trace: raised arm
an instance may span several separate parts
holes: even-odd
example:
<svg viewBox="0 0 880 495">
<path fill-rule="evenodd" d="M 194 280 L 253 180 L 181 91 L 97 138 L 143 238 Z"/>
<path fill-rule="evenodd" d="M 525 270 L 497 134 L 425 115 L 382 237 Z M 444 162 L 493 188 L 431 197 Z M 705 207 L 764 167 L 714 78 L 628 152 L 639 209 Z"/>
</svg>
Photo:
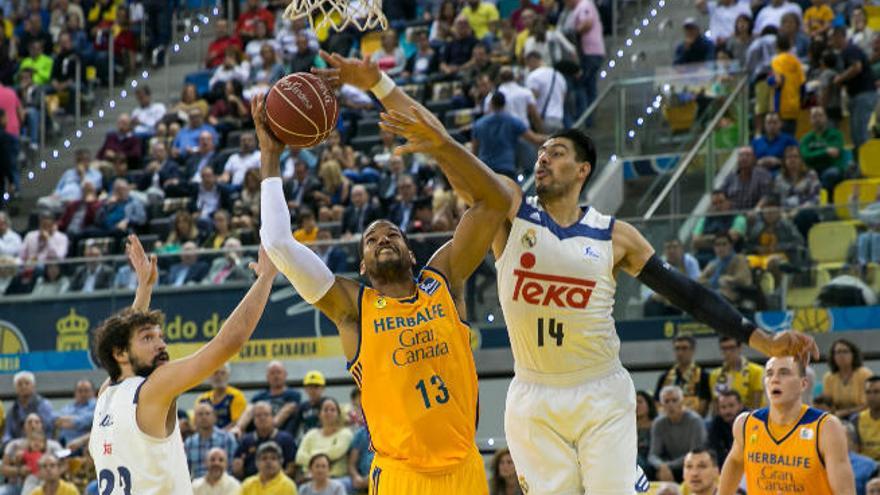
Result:
<svg viewBox="0 0 880 495">
<path fill-rule="evenodd" d="M 128 238 L 129 243 L 126 247 L 126 251 L 131 264 L 136 274 L 138 282 L 132 309 L 139 311 L 147 311 L 150 305 L 153 286 L 155 285 L 158 276 L 157 265 L 157 258 L 155 254 L 147 256 L 139 239 L 136 234 L 131 234 Z"/>
<path fill-rule="evenodd" d="M 257 262 L 251 264 L 258 277 L 243 299 L 229 316 L 215 337 L 193 354 L 184 358 L 171 361 L 155 370 L 142 387 L 138 407 L 138 423 L 145 432 L 153 434 L 164 430 L 169 407 L 180 394 L 201 383 L 219 367 L 233 357 L 250 338 L 263 312 L 269 296 L 273 280 L 277 272 L 265 252 L 261 249 Z"/>
<path fill-rule="evenodd" d="M 734 441 L 731 449 L 726 459 L 719 459 L 718 462 L 723 463 L 722 469 L 719 481 L 718 495 L 735 495 L 743 475 L 744 466 L 743 435 L 743 426 L 749 413 L 742 413 L 735 420 L 733 426 L 733 437 Z"/>
<path fill-rule="evenodd" d="M 335 276 L 314 252 L 297 241 L 292 236 L 288 206 L 283 194 L 280 170 L 280 157 L 285 146 L 271 133 L 265 121 L 265 98 L 261 95 L 251 99 L 251 110 L 261 153 L 261 223 L 260 236 L 262 245 L 273 262 L 289 281 L 306 302 L 313 305 L 336 324 L 342 339 L 343 349 L 348 359 L 353 359 L 358 349 L 359 339 L 357 322 L 358 314 L 357 300 L 359 285 L 351 280 Z"/>
<path fill-rule="evenodd" d="M 428 263 L 445 274 L 455 292 L 459 295 L 465 282 L 484 259 L 495 235 L 505 220 L 513 202 L 513 196 L 497 174 L 493 172 L 482 162 L 448 134 L 440 122 L 431 113 L 421 106 L 411 106 L 409 116 L 395 110 L 382 114 L 381 128 L 406 138 L 408 142 L 395 150 L 395 154 L 412 153 L 424 153 L 433 156 L 455 191 L 467 197 L 472 206 L 464 215 L 455 230 L 452 240 L 440 249 Z"/>
<path fill-rule="evenodd" d="M 633 276 L 657 293 L 665 297 L 676 306 L 690 314 L 694 319 L 711 327 L 720 334 L 732 337 L 769 356 L 796 356 L 805 363 L 811 358 L 819 359 L 818 348 L 813 338 L 800 332 L 784 331 L 771 334 L 759 328 L 745 317 L 720 295 L 685 276 L 657 257 L 652 246 L 634 227 L 624 221 L 615 221 L 612 234 L 615 266 Z"/>
</svg>

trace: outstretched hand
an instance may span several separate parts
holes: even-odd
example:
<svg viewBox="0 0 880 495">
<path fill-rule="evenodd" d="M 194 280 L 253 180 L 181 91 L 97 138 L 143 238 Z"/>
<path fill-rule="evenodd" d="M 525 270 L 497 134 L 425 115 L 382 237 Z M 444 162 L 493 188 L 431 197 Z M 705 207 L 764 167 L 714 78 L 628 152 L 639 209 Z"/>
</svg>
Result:
<svg viewBox="0 0 880 495">
<path fill-rule="evenodd" d="M 363 59 L 342 57 L 338 54 L 331 54 L 322 50 L 319 54 L 329 67 L 322 69 L 312 67 L 311 72 L 320 77 L 328 84 L 336 90 L 343 84 L 349 84 L 367 92 L 381 79 L 381 72 L 376 63 L 371 61 L 367 55 Z"/>
<path fill-rule="evenodd" d="M 816 360 L 820 358 L 819 348 L 814 339 L 809 335 L 791 330 L 786 330 L 769 335 L 763 331 L 755 331 L 749 343 L 754 348 L 771 357 L 776 357 L 793 356 L 806 365 L 808 365 L 811 359 Z"/>
<path fill-rule="evenodd" d="M 260 94 L 251 99 L 251 114 L 254 122 L 260 150 L 262 153 L 275 154 L 280 155 L 285 148 L 285 144 L 279 140 L 272 132 L 268 124 L 268 118 L 266 114 L 265 102 L 266 98 L 265 94 Z"/>
<path fill-rule="evenodd" d="M 143 287 L 152 287 L 156 282 L 158 277 L 157 262 L 157 258 L 155 254 L 147 256 L 139 239 L 135 234 L 128 235 L 128 243 L 126 246 L 126 252 L 130 262 L 137 276 L 138 286 Z"/>
<path fill-rule="evenodd" d="M 410 106 L 411 115 L 406 115 L 395 110 L 381 113 L 379 125 L 382 129 L 400 136 L 407 140 L 406 144 L 399 146 L 393 152 L 398 155 L 409 153 L 431 153 L 450 141 L 450 137 L 440 121 L 432 114 L 423 108 L 416 106 Z"/>
<path fill-rule="evenodd" d="M 267 277 L 273 280 L 277 273 L 277 269 L 262 246 L 259 247 L 258 260 L 249 264 L 249 268 L 254 271 L 258 278 L 263 277 Z"/>
</svg>

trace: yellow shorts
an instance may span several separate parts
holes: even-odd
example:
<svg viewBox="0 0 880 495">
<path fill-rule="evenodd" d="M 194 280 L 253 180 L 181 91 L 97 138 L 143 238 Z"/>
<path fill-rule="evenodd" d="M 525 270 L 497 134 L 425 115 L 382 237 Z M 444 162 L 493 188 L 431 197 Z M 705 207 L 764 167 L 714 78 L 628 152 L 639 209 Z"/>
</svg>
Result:
<svg viewBox="0 0 880 495">
<path fill-rule="evenodd" d="M 755 106 L 754 110 L 756 115 L 762 115 L 772 111 L 774 107 L 773 100 L 773 89 L 767 84 L 766 79 L 758 82 L 754 84 L 755 102 Z"/>
<path fill-rule="evenodd" d="M 369 495 L 410 495 L 414 494 L 423 495 L 488 495 L 488 488 L 487 477 L 483 461 L 477 449 L 457 466 L 447 471 L 436 473 L 423 473 L 414 471 L 391 459 L 383 459 L 378 455 L 374 458 L 370 473 L 370 480 Z"/>
</svg>

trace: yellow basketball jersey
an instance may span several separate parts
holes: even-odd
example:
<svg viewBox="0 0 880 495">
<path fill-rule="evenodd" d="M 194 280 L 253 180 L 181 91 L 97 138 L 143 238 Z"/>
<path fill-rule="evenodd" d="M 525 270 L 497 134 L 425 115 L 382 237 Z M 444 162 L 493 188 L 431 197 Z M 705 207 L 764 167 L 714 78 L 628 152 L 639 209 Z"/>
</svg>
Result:
<svg viewBox="0 0 880 495">
<path fill-rule="evenodd" d="M 460 317 L 444 276 L 432 268 L 426 268 L 419 274 L 417 293 L 406 300 L 386 297 L 370 287 L 362 287 L 359 299 L 360 323 L 360 341 L 357 355 L 347 366 L 362 392 L 362 408 L 377 456 L 395 460 L 410 469 L 421 472 L 437 472 L 455 467 L 475 451 L 478 392 L 477 376 L 471 348 L 469 327 Z"/>
<path fill-rule="evenodd" d="M 828 480 L 823 460 L 818 450 L 819 431 L 826 417 L 826 412 L 803 405 L 803 413 L 794 426 L 787 431 L 771 433 L 774 428 L 769 421 L 769 408 L 763 408 L 755 411 L 748 416 L 743 426 L 744 440 L 744 463 L 747 482 L 747 491 L 749 495 L 776 495 L 780 493 L 808 493 L 812 495 L 833 495 Z"/>
<path fill-rule="evenodd" d="M 861 453 L 876 460 L 880 458 L 880 419 L 876 420 L 871 418 L 870 411 L 867 409 L 859 413 L 857 422 L 858 428 L 858 434 L 862 449 Z"/>
</svg>

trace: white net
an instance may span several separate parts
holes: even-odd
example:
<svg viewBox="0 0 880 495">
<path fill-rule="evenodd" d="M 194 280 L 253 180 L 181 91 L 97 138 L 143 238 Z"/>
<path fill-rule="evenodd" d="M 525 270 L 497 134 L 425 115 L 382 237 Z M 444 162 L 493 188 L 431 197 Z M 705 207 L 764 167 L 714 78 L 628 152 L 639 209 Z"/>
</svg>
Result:
<svg viewBox="0 0 880 495">
<path fill-rule="evenodd" d="M 292 0 L 284 12 L 284 17 L 293 20 L 305 17 L 316 31 L 327 28 L 332 28 L 337 32 L 345 29 L 349 26 L 353 26 L 362 32 L 378 28 L 385 31 L 388 27 L 388 22 L 382 11 L 382 0 Z"/>
</svg>

